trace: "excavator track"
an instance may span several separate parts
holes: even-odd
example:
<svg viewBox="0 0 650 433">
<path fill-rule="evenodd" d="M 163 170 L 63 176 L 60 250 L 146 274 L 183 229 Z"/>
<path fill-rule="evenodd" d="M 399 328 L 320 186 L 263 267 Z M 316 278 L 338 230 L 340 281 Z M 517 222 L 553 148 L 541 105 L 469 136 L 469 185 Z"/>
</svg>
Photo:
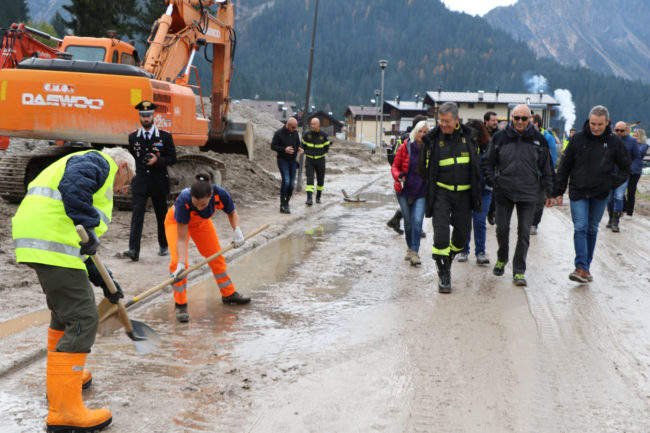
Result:
<svg viewBox="0 0 650 433">
<path fill-rule="evenodd" d="M 5 154 L 0 161 L 0 196 L 10 203 L 20 203 L 26 192 L 28 184 L 46 167 L 58 159 L 72 152 L 90 149 L 87 147 L 51 146 L 34 152 L 11 154 Z M 171 189 L 169 197 L 170 203 L 185 188 L 193 183 L 198 172 L 207 172 L 213 176 L 213 183 L 221 184 L 225 167 L 223 163 L 214 157 L 202 154 L 190 153 L 185 153 L 185 149 L 177 148 L 179 153 L 176 164 L 168 167 Z M 114 206 L 119 209 L 128 210 L 132 208 L 132 201 L 131 194 L 115 194 L 114 199 Z"/>
</svg>

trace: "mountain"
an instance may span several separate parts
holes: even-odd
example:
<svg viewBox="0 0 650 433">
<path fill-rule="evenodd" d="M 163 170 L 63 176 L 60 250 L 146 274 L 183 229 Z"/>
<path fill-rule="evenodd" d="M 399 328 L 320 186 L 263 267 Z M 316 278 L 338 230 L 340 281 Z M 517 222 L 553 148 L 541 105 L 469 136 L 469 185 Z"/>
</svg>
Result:
<svg viewBox="0 0 650 433">
<path fill-rule="evenodd" d="M 29 8 L 29 16 L 33 22 L 37 22 L 41 21 L 50 22 L 57 10 L 67 19 L 69 15 L 61 7 L 70 3 L 70 0 L 26 0 Z"/>
<path fill-rule="evenodd" d="M 650 83 L 650 27 L 648 23 L 650 16 L 650 3 L 646 0 L 548 0 L 544 1 L 532 0 L 519 0 L 514 6 L 495 8 L 484 16 L 489 23 L 508 32 L 518 40 L 526 41 L 537 55 L 552 58 L 565 65 L 577 65 L 587 67 L 595 71 L 630 79 L 638 79 Z"/>
</svg>

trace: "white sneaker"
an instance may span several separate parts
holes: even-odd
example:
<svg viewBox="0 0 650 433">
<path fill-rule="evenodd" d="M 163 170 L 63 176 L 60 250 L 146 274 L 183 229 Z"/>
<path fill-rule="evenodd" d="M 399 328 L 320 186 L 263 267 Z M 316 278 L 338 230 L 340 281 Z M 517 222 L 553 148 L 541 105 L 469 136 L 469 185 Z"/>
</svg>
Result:
<svg viewBox="0 0 650 433">
<path fill-rule="evenodd" d="M 467 262 L 468 260 L 468 253 L 466 252 L 462 252 L 458 254 L 457 262 Z"/>
</svg>

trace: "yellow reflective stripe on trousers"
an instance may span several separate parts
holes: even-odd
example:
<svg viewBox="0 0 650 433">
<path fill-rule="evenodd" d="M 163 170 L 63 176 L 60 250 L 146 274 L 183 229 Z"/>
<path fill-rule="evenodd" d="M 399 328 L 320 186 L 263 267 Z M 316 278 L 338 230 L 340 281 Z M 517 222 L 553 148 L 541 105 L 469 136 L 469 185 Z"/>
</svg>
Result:
<svg viewBox="0 0 650 433">
<path fill-rule="evenodd" d="M 449 256 L 450 252 L 450 248 L 448 247 L 444 249 L 438 249 L 434 247 L 432 247 L 432 254 L 435 255 Z"/>
<path fill-rule="evenodd" d="M 441 182 L 436 182 L 436 185 L 442 188 L 452 191 L 465 191 L 471 189 L 471 185 L 451 185 L 445 184 Z"/>
<path fill-rule="evenodd" d="M 36 186 L 28 189 L 26 196 L 31 195 L 36 195 L 45 197 L 50 198 L 54 200 L 62 201 L 62 197 L 60 191 L 44 186 Z M 107 226 L 110 224 L 110 220 L 106 214 L 102 210 L 97 207 L 93 207 L 98 213 L 100 218 Z M 112 195 L 111 197 L 107 197 L 108 199 L 112 200 Z M 107 196 L 109 195 L 108 192 L 107 190 Z"/>
<path fill-rule="evenodd" d="M 439 166 L 448 166 L 456 164 L 469 164 L 470 160 L 469 156 L 465 157 L 449 158 L 441 159 L 439 162 Z"/>
<path fill-rule="evenodd" d="M 307 155 L 305 155 L 307 158 L 316 159 L 322 158 L 326 156 L 325 154 L 321 155 L 314 156 L 310 155 L 305 154 Z"/>
</svg>

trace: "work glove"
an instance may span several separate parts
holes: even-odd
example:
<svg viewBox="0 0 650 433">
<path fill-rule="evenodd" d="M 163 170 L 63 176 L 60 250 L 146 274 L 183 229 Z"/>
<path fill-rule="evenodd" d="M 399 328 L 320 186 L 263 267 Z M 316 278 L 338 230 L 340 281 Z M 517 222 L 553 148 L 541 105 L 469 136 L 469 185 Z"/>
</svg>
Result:
<svg viewBox="0 0 650 433">
<path fill-rule="evenodd" d="M 114 284 L 116 288 L 116 294 L 111 294 L 109 289 L 101 275 L 99 271 L 92 260 L 93 259 L 88 258 L 85 262 L 86 267 L 88 274 L 89 279 L 92 284 L 98 287 L 101 287 L 103 291 L 105 297 L 108 298 L 111 303 L 117 304 L 119 299 L 125 297 L 122 290 L 118 283 L 114 280 L 111 272 L 108 268 L 106 269 Z"/>
<path fill-rule="evenodd" d="M 246 243 L 245 242 L 244 236 L 239 226 L 234 229 L 234 235 L 233 240 L 234 248 L 237 248 L 242 246 Z"/>
<path fill-rule="evenodd" d="M 100 244 L 100 242 L 95 233 L 93 229 L 86 229 L 88 237 L 88 242 L 79 242 L 80 247 L 80 255 L 95 255 Z"/>
<path fill-rule="evenodd" d="M 181 263 L 179 263 L 176 268 L 171 274 L 171 276 L 174 280 L 175 283 L 180 281 L 183 279 L 180 275 L 185 269 L 185 265 Z"/>
</svg>

